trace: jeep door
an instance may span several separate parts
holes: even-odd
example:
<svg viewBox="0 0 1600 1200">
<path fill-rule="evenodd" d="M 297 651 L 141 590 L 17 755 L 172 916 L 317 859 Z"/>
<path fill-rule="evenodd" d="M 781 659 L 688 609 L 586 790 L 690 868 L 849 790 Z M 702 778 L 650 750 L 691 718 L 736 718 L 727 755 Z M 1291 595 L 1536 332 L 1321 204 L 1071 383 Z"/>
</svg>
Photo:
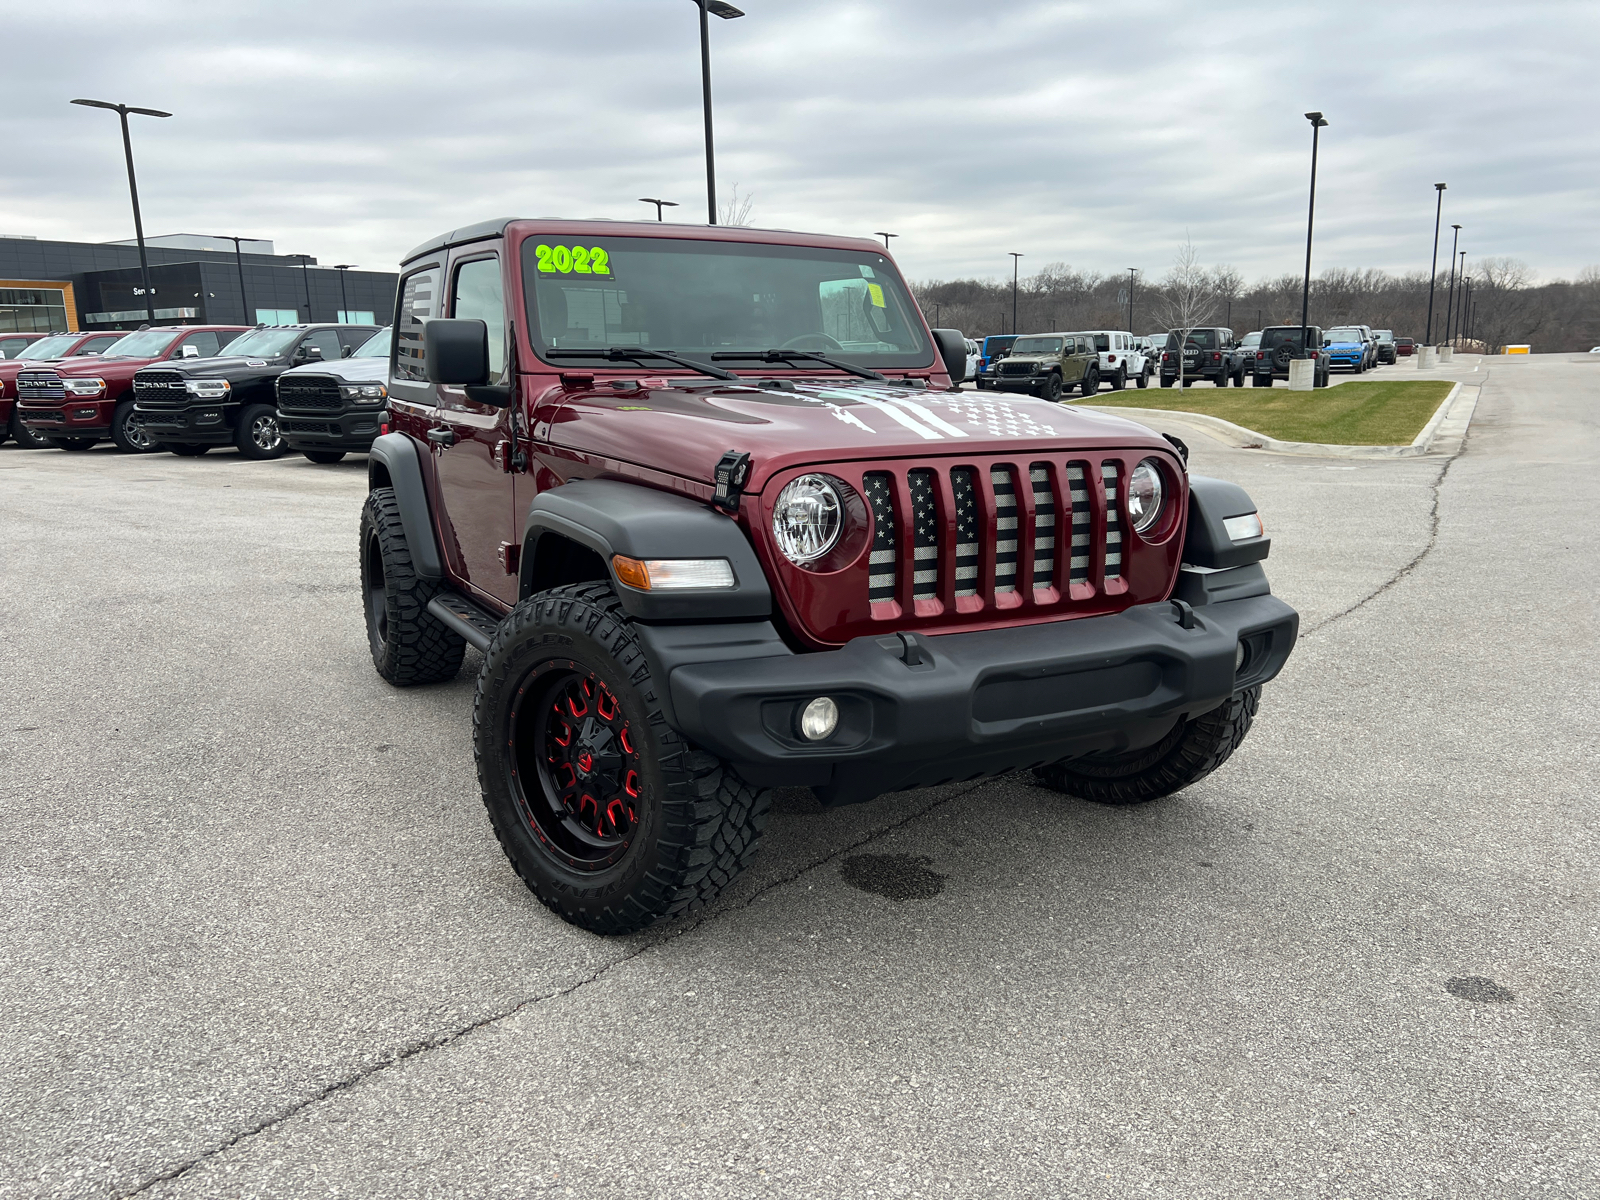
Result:
<svg viewBox="0 0 1600 1200">
<path fill-rule="evenodd" d="M 1088 364 L 1092 360 L 1097 361 L 1098 356 L 1093 347 L 1093 339 L 1081 335 L 1067 336 L 1063 349 L 1062 366 L 1064 384 L 1070 385 L 1080 383 L 1084 378 Z"/>
<path fill-rule="evenodd" d="M 516 529 L 513 478 L 508 469 L 511 458 L 510 409 L 472 401 L 461 387 L 437 385 L 435 423 L 429 437 L 435 448 L 436 490 L 443 547 L 453 572 L 477 589 L 511 606 L 517 601 L 518 578 L 509 568 L 508 550 L 520 544 L 520 531 Z M 485 250 L 481 243 L 460 248 L 451 257 L 444 316 L 485 321 L 488 331 L 491 384 L 509 384 L 505 288 L 498 248 Z"/>
</svg>

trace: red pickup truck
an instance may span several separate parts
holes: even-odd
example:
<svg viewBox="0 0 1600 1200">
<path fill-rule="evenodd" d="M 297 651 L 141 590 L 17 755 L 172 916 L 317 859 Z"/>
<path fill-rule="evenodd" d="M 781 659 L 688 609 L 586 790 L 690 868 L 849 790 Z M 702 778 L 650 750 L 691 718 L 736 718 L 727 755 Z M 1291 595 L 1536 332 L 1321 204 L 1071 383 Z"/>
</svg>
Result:
<svg viewBox="0 0 1600 1200">
<path fill-rule="evenodd" d="M 124 452 L 144 452 L 155 448 L 150 436 L 133 421 L 133 375 L 141 368 L 160 361 L 213 357 L 247 328 L 242 326 L 209 325 L 145 328 L 123 336 L 91 361 L 28 364 L 19 369 L 16 380 L 18 423 L 32 436 L 64 450 L 86 450 L 108 437 Z"/>
<path fill-rule="evenodd" d="M 23 368 L 83 356 L 98 355 L 124 336 L 121 332 L 93 333 L 76 332 L 53 335 L 27 343 L 15 359 L 9 357 L 0 363 L 0 445 L 10 436 L 25 448 L 43 448 L 49 444 L 42 439 L 35 439 L 17 420 L 15 415 L 16 399 L 15 378 Z"/>
</svg>

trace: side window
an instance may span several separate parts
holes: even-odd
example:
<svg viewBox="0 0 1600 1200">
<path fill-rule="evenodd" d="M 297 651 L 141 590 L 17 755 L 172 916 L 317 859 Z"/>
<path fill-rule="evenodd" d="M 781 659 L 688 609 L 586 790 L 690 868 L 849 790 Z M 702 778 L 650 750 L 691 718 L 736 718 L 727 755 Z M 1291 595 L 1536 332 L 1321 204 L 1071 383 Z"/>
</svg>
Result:
<svg viewBox="0 0 1600 1200">
<path fill-rule="evenodd" d="M 221 348 L 218 336 L 214 331 L 202 331 L 188 336 L 183 339 L 173 357 L 194 357 L 187 348 L 193 346 L 198 353 L 198 357 L 206 358 L 216 356 Z"/>
<path fill-rule="evenodd" d="M 490 379 L 499 379 L 503 374 L 506 362 L 505 336 L 506 327 L 502 280 L 498 257 L 488 257 L 461 263 L 456 269 L 451 299 L 451 316 L 458 319 L 481 319 L 487 324 L 490 373 Z"/>
<path fill-rule="evenodd" d="M 347 327 L 334 331 L 342 346 L 341 355 L 347 355 L 353 352 L 373 336 L 377 331 L 375 327 L 367 328 Z"/>
<path fill-rule="evenodd" d="M 330 329 L 316 330 L 307 336 L 301 343 L 302 352 L 314 347 L 321 351 L 321 360 L 325 362 L 338 361 L 342 356 L 342 348 L 337 333 Z M 314 357 L 307 352 L 305 356 L 308 360 Z"/>
<path fill-rule="evenodd" d="M 392 381 L 427 386 L 422 328 L 426 321 L 434 315 L 440 277 L 440 268 L 435 264 L 414 272 L 403 279 L 397 294 L 397 303 L 394 324 L 394 357 L 391 372 Z"/>
<path fill-rule="evenodd" d="M 99 337 L 91 339 L 79 347 L 75 354 L 98 354 L 119 338 L 115 336 Z"/>
</svg>

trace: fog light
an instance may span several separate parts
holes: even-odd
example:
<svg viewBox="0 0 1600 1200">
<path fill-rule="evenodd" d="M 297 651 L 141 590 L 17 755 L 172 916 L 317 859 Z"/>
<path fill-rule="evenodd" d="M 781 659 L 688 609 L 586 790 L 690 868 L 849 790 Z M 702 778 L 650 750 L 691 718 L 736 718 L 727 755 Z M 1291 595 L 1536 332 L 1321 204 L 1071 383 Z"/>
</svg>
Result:
<svg viewBox="0 0 1600 1200">
<path fill-rule="evenodd" d="M 839 714 L 838 707 L 834 700 L 828 697 L 820 697 L 811 701 L 802 712 L 800 720 L 800 731 L 805 738 L 812 741 L 824 740 L 833 734 L 837 728 Z"/>
<path fill-rule="evenodd" d="M 1236 647 L 1236 658 L 1235 667 L 1237 672 L 1243 666 L 1246 658 L 1246 649 L 1245 645 L 1241 640 Z"/>
</svg>

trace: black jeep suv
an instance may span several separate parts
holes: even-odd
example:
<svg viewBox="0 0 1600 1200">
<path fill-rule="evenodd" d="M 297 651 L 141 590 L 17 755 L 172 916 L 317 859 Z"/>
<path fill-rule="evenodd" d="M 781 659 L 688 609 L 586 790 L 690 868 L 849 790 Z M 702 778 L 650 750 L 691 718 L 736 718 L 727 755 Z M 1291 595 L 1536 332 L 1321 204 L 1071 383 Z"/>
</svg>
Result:
<svg viewBox="0 0 1600 1200">
<path fill-rule="evenodd" d="M 1190 330 L 1184 339 L 1181 330 L 1169 331 L 1165 348 L 1161 355 L 1160 370 L 1161 387 L 1171 387 L 1177 382 L 1180 366 L 1185 383 L 1206 380 L 1219 387 L 1226 387 L 1230 381 L 1236 386 L 1244 386 L 1245 358 L 1236 341 L 1232 330 L 1222 327 L 1201 327 Z"/>
<path fill-rule="evenodd" d="M 1250 367 L 1253 387 L 1271 387 L 1275 379 L 1288 379 L 1290 362 L 1301 357 L 1301 326 L 1272 326 L 1262 331 L 1260 343 Z M 1316 364 L 1313 373 L 1313 387 L 1328 387 L 1331 370 L 1329 356 L 1320 327 L 1308 326 L 1306 330 L 1306 343 L 1314 355 Z"/>
<path fill-rule="evenodd" d="M 134 418 L 154 442 L 181 455 L 202 455 L 213 445 L 234 444 L 246 458 L 277 458 L 287 451 L 278 422 L 274 384 L 277 377 L 295 365 L 347 357 L 379 331 L 376 325 L 305 324 L 281 326 L 259 326 L 228 344 L 226 355 L 206 359 L 169 361 L 139 370 L 133 377 Z"/>
</svg>

